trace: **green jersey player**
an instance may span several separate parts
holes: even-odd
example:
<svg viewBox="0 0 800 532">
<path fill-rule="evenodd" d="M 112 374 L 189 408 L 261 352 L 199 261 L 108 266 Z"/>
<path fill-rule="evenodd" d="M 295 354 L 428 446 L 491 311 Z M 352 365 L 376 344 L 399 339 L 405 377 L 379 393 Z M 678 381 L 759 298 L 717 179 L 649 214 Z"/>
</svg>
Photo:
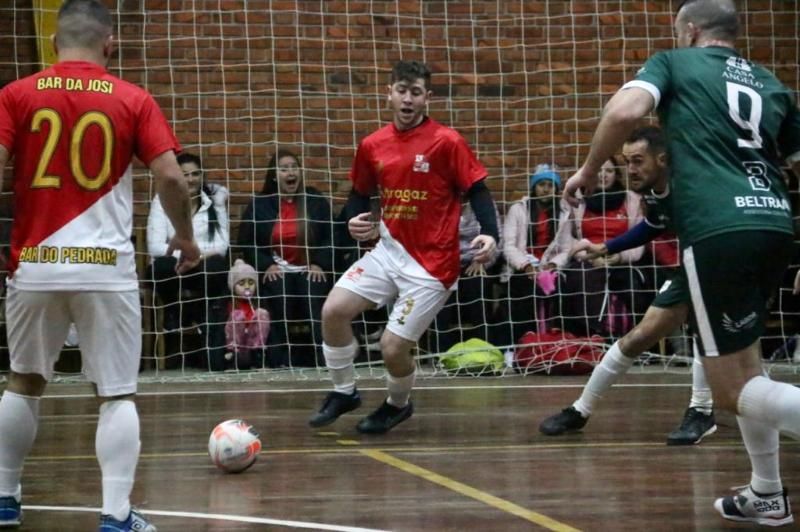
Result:
<svg viewBox="0 0 800 532">
<path fill-rule="evenodd" d="M 617 148 L 642 117 L 655 108 L 667 135 L 674 220 L 682 249 L 682 263 L 687 278 L 704 366 L 717 408 L 735 412 L 752 467 L 750 483 L 735 494 L 717 499 L 713 506 L 726 519 L 778 526 L 794 522 L 785 490 L 779 474 L 779 431 L 800 438 L 800 389 L 763 376 L 759 338 L 763 331 L 766 304 L 790 259 L 793 236 L 788 198 L 779 165 L 781 157 L 800 173 L 800 113 L 791 91 L 782 85 L 768 70 L 741 57 L 734 48 L 740 25 L 733 0 L 688 0 L 681 5 L 674 23 L 679 49 L 655 54 L 629 83 L 608 102 L 596 132 L 587 161 L 565 186 L 564 198 L 575 204 L 579 188 L 589 194 L 594 187 L 597 169 Z"/>
<path fill-rule="evenodd" d="M 647 349 L 682 325 L 688 316 L 690 300 L 686 278 L 682 271 L 677 271 L 661 288 L 640 322 L 623 337 L 614 343 L 594 370 L 581 395 L 572 405 L 542 421 L 538 429 L 545 435 L 555 436 L 583 429 L 600 400 L 629 370 L 635 361 Z M 668 185 L 669 173 L 666 154 L 666 142 L 660 128 L 649 126 L 636 129 L 625 141 L 622 151 L 633 191 L 641 193 L 646 206 L 645 220 L 622 235 L 605 243 L 591 243 L 583 240 L 573 248 L 573 254 L 585 253 L 584 261 L 615 253 L 647 243 L 665 231 L 673 229 L 671 197 Z M 698 443 L 706 436 L 716 431 L 711 392 L 706 381 L 700 357 L 695 355 L 692 368 L 693 377 L 691 401 L 680 426 L 667 436 L 667 445 L 692 445 Z"/>
</svg>

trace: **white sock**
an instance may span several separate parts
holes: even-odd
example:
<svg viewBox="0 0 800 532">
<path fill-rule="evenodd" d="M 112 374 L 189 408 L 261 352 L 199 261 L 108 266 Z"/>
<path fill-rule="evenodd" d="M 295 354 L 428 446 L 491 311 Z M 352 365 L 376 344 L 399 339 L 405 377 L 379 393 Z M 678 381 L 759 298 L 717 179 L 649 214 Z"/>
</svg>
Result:
<svg viewBox="0 0 800 532">
<path fill-rule="evenodd" d="M 579 399 L 572 406 L 585 417 L 589 417 L 597 403 L 602 397 L 618 380 L 622 375 L 626 374 L 634 362 L 634 358 L 626 357 L 620 349 L 618 340 L 608 350 L 598 366 L 596 366 Z"/>
<path fill-rule="evenodd" d="M 763 376 L 758 376 L 749 380 L 743 388 L 738 399 L 738 411 L 741 416 L 761 421 L 771 427 L 795 439 L 800 439 L 800 389 L 788 384 L 771 380 Z"/>
<path fill-rule="evenodd" d="M 706 415 L 711 415 L 713 408 L 713 402 L 711 390 L 706 379 L 701 357 L 695 348 L 692 370 L 692 394 L 689 407 L 697 409 Z"/>
<path fill-rule="evenodd" d="M 750 484 L 753 490 L 763 495 L 773 494 L 782 492 L 783 488 L 780 476 L 779 457 L 779 432 L 775 428 L 754 419 L 741 416 L 737 416 L 740 431 L 751 462 L 752 471 Z"/>
<path fill-rule="evenodd" d="M 323 342 L 323 353 L 335 391 L 343 394 L 352 395 L 355 390 L 355 383 L 354 360 L 358 352 L 358 343 L 353 339 L 350 345 L 342 347 L 333 347 Z"/>
<path fill-rule="evenodd" d="M 5 390 L 0 401 L 0 496 L 6 497 L 13 496 L 19 502 L 21 498 L 21 486 L 20 481 L 24 459 L 30 451 L 34 442 L 37 432 L 39 412 L 39 398 L 21 395 Z"/>
<path fill-rule="evenodd" d="M 127 519 L 130 512 L 130 495 L 134 482 L 135 472 L 140 450 L 140 431 L 138 414 L 134 402 L 130 400 L 107 401 L 101 405 L 95 441 L 96 452 L 102 475 L 103 501 L 102 513 L 121 521 Z"/>
<path fill-rule="evenodd" d="M 400 408 L 405 407 L 408 403 L 411 391 L 415 381 L 416 369 L 410 374 L 403 377 L 395 377 L 390 374 L 387 377 L 387 387 L 389 396 L 387 402 L 391 405 Z"/>
</svg>

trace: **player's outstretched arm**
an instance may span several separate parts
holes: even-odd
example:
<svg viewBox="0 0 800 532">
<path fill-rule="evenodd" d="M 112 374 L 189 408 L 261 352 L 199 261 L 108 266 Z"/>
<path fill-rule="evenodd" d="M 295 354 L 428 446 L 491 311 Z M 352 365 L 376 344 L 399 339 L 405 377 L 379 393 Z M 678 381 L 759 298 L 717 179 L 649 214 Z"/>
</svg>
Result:
<svg viewBox="0 0 800 532">
<path fill-rule="evenodd" d="M 582 188 L 584 195 L 591 195 L 596 185 L 597 175 L 603 163 L 616 153 L 624 141 L 638 124 L 639 120 L 648 114 L 654 107 L 655 101 L 652 95 L 647 91 L 638 87 L 631 87 L 617 91 L 605 107 L 600 121 L 593 137 L 589 155 L 581 168 L 567 181 L 563 193 L 564 198 L 571 206 L 577 206 L 579 202 L 576 192 Z"/>
<path fill-rule="evenodd" d="M 168 150 L 151 161 L 150 167 L 155 179 L 156 190 L 163 208 L 175 230 L 175 236 L 171 239 L 166 254 L 171 255 L 173 251 L 180 250 L 180 257 L 176 269 L 178 273 L 183 273 L 194 268 L 201 261 L 201 253 L 194 239 L 191 217 L 191 208 L 188 187 L 173 151 Z"/>
<path fill-rule="evenodd" d="M 665 228 L 654 227 L 644 220 L 638 224 L 619 236 L 604 243 L 596 244 L 584 239 L 576 243 L 571 250 L 571 256 L 575 256 L 580 260 L 592 260 L 607 255 L 614 255 L 626 250 L 638 247 L 648 243 L 664 232 Z"/>
<path fill-rule="evenodd" d="M 570 256 L 576 258 L 581 261 L 589 261 L 604 256 L 608 253 L 605 243 L 596 244 L 586 239 L 583 239 L 574 244 L 570 251 Z"/>
</svg>

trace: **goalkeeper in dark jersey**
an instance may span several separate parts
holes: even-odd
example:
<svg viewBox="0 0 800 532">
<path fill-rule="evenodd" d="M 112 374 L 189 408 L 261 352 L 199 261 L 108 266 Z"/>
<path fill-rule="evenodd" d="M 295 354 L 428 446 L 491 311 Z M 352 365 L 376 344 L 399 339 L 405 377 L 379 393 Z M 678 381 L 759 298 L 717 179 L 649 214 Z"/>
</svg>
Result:
<svg viewBox="0 0 800 532">
<path fill-rule="evenodd" d="M 749 484 L 715 501 L 714 507 L 725 519 L 775 526 L 793 523 L 790 505 L 779 472 L 779 432 L 800 439 L 800 388 L 768 379 L 762 367 L 759 341 L 764 329 L 766 306 L 792 256 L 793 230 L 788 194 L 779 163 L 782 158 L 800 173 L 800 114 L 793 92 L 780 83 L 770 71 L 741 57 L 734 48 L 739 28 L 735 4 L 730 0 L 688 0 L 681 5 L 675 21 L 678 49 L 655 54 L 607 104 L 593 140 L 587 161 L 565 185 L 564 198 L 575 204 L 578 190 L 591 194 L 599 167 L 614 152 L 642 118 L 655 108 L 667 135 L 674 220 L 681 247 L 682 267 L 686 274 L 703 364 L 717 408 L 735 413 L 753 469 Z"/>
<path fill-rule="evenodd" d="M 542 421 L 538 430 L 546 435 L 554 436 L 577 431 L 584 427 L 597 404 L 607 391 L 623 377 L 642 353 L 684 323 L 688 315 L 690 299 L 685 275 L 679 269 L 664 283 L 641 321 L 630 331 L 608 349 L 601 362 L 594 370 L 581 395 L 572 405 Z M 668 168 L 665 139 L 659 127 L 648 126 L 636 129 L 626 140 L 622 150 L 631 183 L 637 182 L 634 190 L 642 195 L 646 207 L 645 220 L 622 235 L 607 242 L 594 244 L 584 240 L 572 250 L 573 254 L 582 255 L 584 260 L 590 260 L 640 246 L 654 239 L 672 228 L 671 201 L 668 183 Z M 711 391 L 707 382 L 700 357 L 695 356 L 692 368 L 693 378 L 691 400 L 680 426 L 667 436 L 667 445 L 691 445 L 699 443 L 704 437 L 716 431 Z"/>
</svg>

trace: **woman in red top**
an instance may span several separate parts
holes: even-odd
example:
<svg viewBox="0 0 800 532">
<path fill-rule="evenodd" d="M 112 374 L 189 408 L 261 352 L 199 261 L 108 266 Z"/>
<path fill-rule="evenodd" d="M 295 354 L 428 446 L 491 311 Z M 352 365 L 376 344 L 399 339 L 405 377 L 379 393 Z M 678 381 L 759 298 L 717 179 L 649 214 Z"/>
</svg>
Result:
<svg viewBox="0 0 800 532">
<path fill-rule="evenodd" d="M 300 158 L 291 151 L 279 149 L 269 162 L 262 193 L 253 199 L 243 215 L 237 242 L 247 263 L 252 264 L 260 274 L 260 293 L 265 299 L 271 318 L 271 324 L 267 353 L 269 364 L 273 367 L 288 366 L 290 362 L 288 323 L 302 323 L 310 318 L 315 354 L 320 360 L 300 361 L 292 358 L 292 364 L 303 365 L 322 363 L 321 353 L 315 351 L 322 342 L 320 323 L 322 305 L 330 287 L 333 259 L 331 213 L 330 202 L 317 189 L 305 186 Z"/>
<path fill-rule="evenodd" d="M 640 283 L 637 279 L 638 272 L 629 266 L 641 259 L 644 249 L 640 247 L 587 262 L 582 261 L 581 253 L 572 256 L 573 246 L 580 241 L 603 242 L 620 235 L 642 220 L 640 195 L 627 191 L 621 172 L 621 166 L 612 158 L 605 162 L 600 172 L 597 190 L 577 207 L 565 207 L 555 239 L 542 256 L 542 266 L 558 267 L 562 278 L 561 286 L 564 329 L 581 336 L 623 334 L 625 330 L 612 330 L 608 318 L 611 304 L 618 300 L 625 304 L 628 311 L 634 308 L 633 295 Z"/>
</svg>

